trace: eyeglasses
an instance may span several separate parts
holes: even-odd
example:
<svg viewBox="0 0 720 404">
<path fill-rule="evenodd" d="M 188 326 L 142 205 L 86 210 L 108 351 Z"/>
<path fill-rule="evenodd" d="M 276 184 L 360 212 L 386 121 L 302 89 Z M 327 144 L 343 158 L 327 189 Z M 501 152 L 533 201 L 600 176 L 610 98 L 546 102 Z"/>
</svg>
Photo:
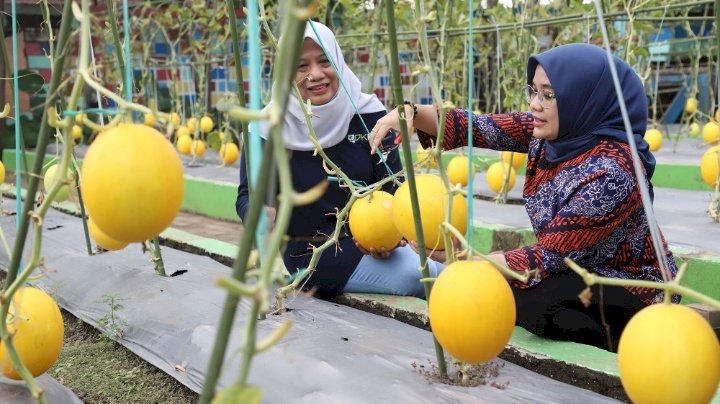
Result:
<svg viewBox="0 0 720 404">
<path fill-rule="evenodd" d="M 525 85 L 524 88 L 526 100 L 529 105 L 532 101 L 537 95 L 539 104 L 545 109 L 553 107 L 556 99 L 555 93 L 551 91 L 536 91 L 533 87 L 529 85 Z"/>
</svg>

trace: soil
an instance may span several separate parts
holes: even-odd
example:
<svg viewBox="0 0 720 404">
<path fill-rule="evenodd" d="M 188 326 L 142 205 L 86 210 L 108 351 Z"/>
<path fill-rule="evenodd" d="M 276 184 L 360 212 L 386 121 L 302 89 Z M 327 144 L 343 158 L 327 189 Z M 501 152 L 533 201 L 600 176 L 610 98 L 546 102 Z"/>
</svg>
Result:
<svg viewBox="0 0 720 404">
<path fill-rule="evenodd" d="M 89 404 L 162 404 L 171 403 L 175 404 L 196 403 L 198 395 L 164 372 L 151 365 L 121 345 L 110 339 L 100 331 L 78 319 L 68 312 L 61 309 L 64 325 L 64 339 L 62 351 L 57 361 L 46 373 L 74 392 L 77 397 Z M 0 271 L 0 288 L 4 287 L 5 272 Z"/>
<path fill-rule="evenodd" d="M 63 310 L 63 316 L 65 327 L 65 337 L 63 349 L 59 358 L 48 374 L 70 389 L 82 400 L 87 403 L 119 404 L 134 403 L 160 404 L 169 403 L 180 404 L 197 402 L 198 395 L 165 373 L 154 367 L 119 344 L 113 341 L 91 326 L 85 323 Z"/>
<path fill-rule="evenodd" d="M 425 364 L 419 364 L 414 361 L 411 365 L 415 371 L 424 376 L 429 383 L 440 383 L 457 386 L 468 387 L 473 387 L 483 385 L 488 385 L 500 389 L 505 389 L 510 382 L 500 383 L 495 380 L 504 366 L 502 362 L 493 361 L 475 365 L 457 366 L 455 363 L 448 366 L 446 377 L 442 377 L 436 363 L 432 362 Z"/>
</svg>

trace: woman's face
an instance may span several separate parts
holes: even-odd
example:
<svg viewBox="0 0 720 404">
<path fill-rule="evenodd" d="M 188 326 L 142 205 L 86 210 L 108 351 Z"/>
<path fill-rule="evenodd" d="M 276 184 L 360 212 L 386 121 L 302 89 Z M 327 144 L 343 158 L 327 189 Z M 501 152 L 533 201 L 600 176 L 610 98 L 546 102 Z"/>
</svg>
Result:
<svg viewBox="0 0 720 404">
<path fill-rule="evenodd" d="M 557 102 L 554 91 L 544 69 L 538 63 L 532 83 L 532 87 L 533 91 L 537 92 L 530 101 L 530 106 L 533 117 L 533 137 L 538 139 L 553 140 L 557 139 L 559 134 L 559 119 L 557 106 Z"/>
<path fill-rule="evenodd" d="M 335 95 L 339 87 L 339 81 L 329 60 L 319 45 L 313 39 L 307 38 L 304 41 L 299 64 L 296 73 L 296 81 L 303 101 L 310 100 L 312 105 L 322 105 L 328 103 Z"/>
</svg>

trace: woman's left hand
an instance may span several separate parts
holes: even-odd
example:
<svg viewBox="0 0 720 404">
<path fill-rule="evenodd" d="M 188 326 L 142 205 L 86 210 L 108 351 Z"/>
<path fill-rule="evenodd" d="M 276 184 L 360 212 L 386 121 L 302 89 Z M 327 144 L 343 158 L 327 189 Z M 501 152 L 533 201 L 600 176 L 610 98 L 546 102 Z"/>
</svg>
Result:
<svg viewBox="0 0 720 404">
<path fill-rule="evenodd" d="M 503 266 L 507 267 L 507 263 L 504 255 L 503 252 L 497 251 L 495 252 L 491 252 L 491 253 L 487 255 L 488 259 L 489 259 Z"/>
<path fill-rule="evenodd" d="M 370 133 L 370 138 L 369 140 L 371 148 L 371 154 L 375 154 L 379 147 L 378 147 L 389 133 L 400 133 L 400 117 L 396 108 L 393 108 L 383 117 L 378 120 Z M 413 128 L 413 116 L 412 107 L 408 105 L 405 105 L 406 119 L 408 128 Z"/>
<path fill-rule="evenodd" d="M 366 249 L 362 246 L 353 238 L 356 246 L 363 254 L 372 256 L 373 258 L 380 259 L 388 258 L 392 253 L 395 248 L 406 246 L 406 242 L 403 238 L 396 246 L 389 250 L 385 248 L 378 250 L 374 248 Z"/>
<path fill-rule="evenodd" d="M 437 262 L 444 263 L 447 261 L 447 252 L 444 250 L 436 250 L 426 249 L 426 256 L 431 259 Z M 452 237 L 453 248 L 457 259 L 465 259 L 465 255 L 463 253 L 460 249 L 462 246 L 460 242 L 454 237 Z M 411 241 L 409 245 L 415 252 L 419 254 L 419 248 L 417 242 Z"/>
</svg>

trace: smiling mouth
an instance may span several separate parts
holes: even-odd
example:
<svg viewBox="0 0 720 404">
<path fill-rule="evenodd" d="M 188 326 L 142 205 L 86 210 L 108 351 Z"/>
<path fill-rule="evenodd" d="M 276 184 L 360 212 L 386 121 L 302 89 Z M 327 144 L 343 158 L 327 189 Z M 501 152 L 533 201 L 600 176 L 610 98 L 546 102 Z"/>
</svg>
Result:
<svg viewBox="0 0 720 404">
<path fill-rule="evenodd" d="M 309 87 L 307 87 L 308 91 L 315 93 L 323 92 L 328 88 L 328 84 L 323 84 L 321 85 L 317 85 Z"/>
</svg>

